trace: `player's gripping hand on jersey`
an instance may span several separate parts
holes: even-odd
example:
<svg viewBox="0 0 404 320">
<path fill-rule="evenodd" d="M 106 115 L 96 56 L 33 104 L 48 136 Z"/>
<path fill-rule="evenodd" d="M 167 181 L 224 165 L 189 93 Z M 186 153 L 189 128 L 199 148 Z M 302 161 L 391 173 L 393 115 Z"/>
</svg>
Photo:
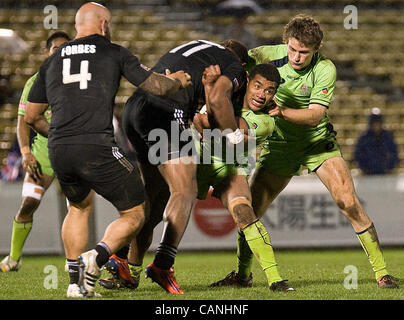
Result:
<svg viewBox="0 0 404 320">
<path fill-rule="evenodd" d="M 182 70 L 172 73 L 167 69 L 165 75 L 160 73 L 152 72 L 146 80 L 139 84 L 139 88 L 149 93 L 157 96 L 166 97 L 166 98 L 171 96 L 178 92 L 178 90 L 185 88 L 192 85 L 191 76 L 187 73 Z"/>
<path fill-rule="evenodd" d="M 206 67 L 203 73 L 202 80 L 202 84 L 205 86 L 213 85 L 220 76 L 221 74 L 220 66 L 218 65 L 211 65 L 208 67 Z"/>
<path fill-rule="evenodd" d="M 277 103 L 277 99 L 274 97 L 268 104 L 267 106 L 268 110 L 268 114 L 271 116 L 281 116 L 281 110 Z"/>
<path fill-rule="evenodd" d="M 188 86 L 192 85 L 191 76 L 187 73 L 182 70 L 176 71 L 178 72 L 173 73 L 168 69 L 166 69 L 166 74 L 168 77 L 178 81 L 181 83 L 181 87 L 184 88 L 188 87 Z"/>
</svg>

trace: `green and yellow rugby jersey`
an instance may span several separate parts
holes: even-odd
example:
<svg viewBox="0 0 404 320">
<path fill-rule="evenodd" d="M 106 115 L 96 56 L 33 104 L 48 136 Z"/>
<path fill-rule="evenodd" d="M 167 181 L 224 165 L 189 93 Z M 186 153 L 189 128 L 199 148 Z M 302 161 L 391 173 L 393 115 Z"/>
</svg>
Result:
<svg viewBox="0 0 404 320">
<path fill-rule="evenodd" d="M 238 164 L 226 163 L 226 158 L 224 154 L 219 155 L 215 155 L 213 150 L 215 147 L 213 141 L 207 141 L 200 144 L 199 139 L 195 139 L 196 149 L 200 157 L 200 162 L 197 169 L 198 193 L 198 199 L 205 199 L 210 186 L 215 186 L 221 182 L 230 175 L 235 174 L 248 176 L 255 167 L 256 165 L 256 160 L 255 158 L 257 150 L 273 132 L 275 127 L 275 122 L 273 117 L 269 116 L 266 111 L 259 111 L 255 112 L 251 110 L 241 109 L 241 115 L 247 122 L 249 129 L 249 135 L 256 138 L 255 144 L 251 150 L 246 150 L 244 155 L 249 162 L 241 165 Z M 203 156 L 210 155 L 210 159 L 211 163 L 203 163 Z M 250 162 L 251 157 L 253 157 L 255 161 Z"/>
<path fill-rule="evenodd" d="M 250 135 L 256 137 L 256 146 L 259 147 L 262 143 L 266 141 L 267 138 L 271 136 L 275 128 L 275 121 L 273 117 L 269 116 L 267 112 L 263 111 L 257 111 L 255 112 L 249 109 L 242 109 L 241 115 L 246 121 L 249 127 L 250 131 Z"/>
<path fill-rule="evenodd" d="M 54 173 L 51 167 L 48 152 L 48 138 L 45 137 L 37 133 L 34 139 L 32 146 L 32 153 L 41 165 L 42 171 L 45 175 L 52 176 Z M 20 99 L 18 111 L 18 116 L 25 116 L 26 110 L 26 105 L 28 100 L 28 96 L 32 86 L 38 74 L 39 73 L 35 73 L 32 77 L 28 79 L 24 87 L 23 92 Z M 44 112 L 44 114 L 47 120 L 50 124 L 52 114 L 50 105 Z"/>
<path fill-rule="evenodd" d="M 269 116 L 266 111 L 257 111 L 255 112 L 249 109 L 242 109 L 241 114 L 242 118 L 244 118 L 248 125 L 249 129 L 249 136 L 256 138 L 255 146 L 258 147 L 264 143 L 267 138 L 271 136 L 275 129 L 275 121 L 273 117 Z M 195 139 L 196 149 L 201 157 L 205 154 L 206 155 L 211 155 L 211 162 L 214 163 L 226 164 L 226 156 L 223 154 L 217 155 L 214 151 L 215 149 L 214 142 L 212 141 L 200 143 L 198 139 Z M 249 156 L 248 154 L 249 150 L 246 150 L 245 156 Z M 225 148 L 221 148 L 222 152 L 226 152 Z M 222 142 L 215 142 L 222 144 Z M 201 162 L 204 161 L 201 158 Z"/>
<path fill-rule="evenodd" d="M 249 56 L 254 59 L 255 63 L 249 66 L 250 70 L 256 64 L 267 63 L 271 63 L 275 65 L 280 73 L 281 77 L 281 83 L 275 96 L 280 106 L 291 108 L 300 109 L 308 108 L 310 104 L 320 104 L 327 108 L 330 105 L 336 82 L 336 69 L 333 63 L 328 59 L 318 53 L 314 54 L 311 64 L 303 70 L 296 70 L 292 68 L 288 61 L 287 45 L 262 46 L 249 50 Z M 329 133 L 327 129 L 329 121 L 326 113 L 323 119 L 317 127 L 298 125 L 277 117 L 275 121 L 277 129 L 272 138 L 279 140 L 294 141 L 308 140 L 315 141 Z"/>
<path fill-rule="evenodd" d="M 28 96 L 32 86 L 38 74 L 39 73 L 35 73 L 32 77 L 28 79 L 25 85 L 20 99 L 18 111 L 18 115 L 25 116 L 26 109 L 26 105 L 28 100 Z M 51 119 L 51 115 L 52 115 L 50 106 L 47 106 L 49 107 L 45 110 L 44 114 L 48 122 L 50 123 Z M 37 133 L 38 139 L 45 139 L 47 142 L 47 138 Z"/>
</svg>

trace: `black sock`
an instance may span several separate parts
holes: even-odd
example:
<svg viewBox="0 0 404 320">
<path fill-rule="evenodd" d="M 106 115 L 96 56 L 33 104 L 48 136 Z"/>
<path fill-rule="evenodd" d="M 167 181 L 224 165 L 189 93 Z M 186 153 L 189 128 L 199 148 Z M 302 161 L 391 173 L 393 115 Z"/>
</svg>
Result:
<svg viewBox="0 0 404 320">
<path fill-rule="evenodd" d="M 111 252 L 108 246 L 103 242 L 99 242 L 96 246 L 95 249 L 98 253 L 98 254 L 96 258 L 96 262 L 99 268 L 100 268 L 108 261 L 110 256 L 111 256 Z"/>
<path fill-rule="evenodd" d="M 79 280 L 79 264 L 77 260 L 67 259 L 68 270 L 69 272 L 70 284 L 78 284 Z"/>
<path fill-rule="evenodd" d="M 126 259 L 128 258 L 129 246 L 130 245 L 127 245 L 123 247 L 115 253 L 115 255 L 122 259 Z"/>
<path fill-rule="evenodd" d="M 158 268 L 166 270 L 170 269 L 173 266 L 174 262 L 177 252 L 177 248 L 174 247 L 170 245 L 164 244 L 161 243 L 158 247 L 156 253 L 154 260 L 154 263 Z"/>
</svg>

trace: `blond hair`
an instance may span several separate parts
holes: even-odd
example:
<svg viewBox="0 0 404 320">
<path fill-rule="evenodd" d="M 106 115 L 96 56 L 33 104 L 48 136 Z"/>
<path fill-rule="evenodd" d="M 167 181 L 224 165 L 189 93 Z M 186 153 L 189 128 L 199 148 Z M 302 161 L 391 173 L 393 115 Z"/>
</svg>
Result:
<svg viewBox="0 0 404 320">
<path fill-rule="evenodd" d="M 321 46 L 323 37 L 323 33 L 318 22 L 311 17 L 306 15 L 297 15 L 284 27 L 283 36 L 283 41 L 286 45 L 290 38 L 294 38 L 308 47 L 313 48 L 316 52 Z"/>
</svg>

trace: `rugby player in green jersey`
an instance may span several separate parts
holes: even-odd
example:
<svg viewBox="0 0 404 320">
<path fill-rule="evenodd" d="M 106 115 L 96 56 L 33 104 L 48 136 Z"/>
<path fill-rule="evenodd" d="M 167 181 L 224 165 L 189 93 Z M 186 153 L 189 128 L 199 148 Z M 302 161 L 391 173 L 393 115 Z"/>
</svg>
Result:
<svg viewBox="0 0 404 320">
<path fill-rule="evenodd" d="M 36 135 L 32 144 L 32 151 L 30 148 L 30 128 L 24 120 L 25 113 L 25 109 L 29 92 L 38 74 L 38 72 L 28 79 L 24 87 L 20 101 L 18 110 L 17 137 L 22 157 L 22 165 L 26 172 L 23 184 L 22 193 L 22 203 L 14 219 L 13 224 L 11 243 L 10 254 L 0 262 L 0 272 L 17 271 L 21 268 L 21 257 L 24 244 L 32 228 L 33 215 L 39 205 L 44 194 L 54 180 L 54 173 L 51 167 L 48 153 L 47 138 L 39 134 Z M 46 48 L 44 52 L 45 57 L 49 57 L 64 43 L 70 40 L 69 36 L 63 32 L 55 32 L 46 40 Z M 51 107 L 49 106 L 45 112 L 46 119 L 50 122 L 51 114 Z"/>
<path fill-rule="evenodd" d="M 381 251 L 375 227 L 359 201 L 349 169 L 342 157 L 332 126 L 328 120 L 327 111 L 333 94 L 336 81 L 336 70 L 334 64 L 318 52 L 324 35 L 318 23 L 312 17 L 297 15 L 284 27 L 283 40 L 284 44 L 272 46 L 262 46 L 250 50 L 249 54 L 256 64 L 272 62 L 278 69 L 283 80 L 275 96 L 277 107 L 268 112 L 274 117 L 277 129 L 264 146 L 260 156 L 258 168 L 252 176 L 250 181 L 254 211 L 260 219 L 269 206 L 295 175 L 299 175 L 303 166 L 307 167 L 310 172 L 314 172 L 327 188 L 340 210 L 351 223 L 359 241 L 367 255 L 374 272 L 379 288 L 398 288 L 395 278 L 388 274 L 385 260 Z M 239 279 L 245 279 L 250 275 L 252 257 L 248 247 L 239 243 L 239 268 L 236 274 Z"/>
<path fill-rule="evenodd" d="M 211 155 L 212 163 L 206 164 L 202 162 L 198 166 L 197 178 L 198 184 L 198 198 L 204 200 L 211 185 L 214 189 L 213 195 L 219 199 L 232 216 L 238 227 L 238 243 L 245 246 L 244 250 L 251 253 L 250 257 L 255 256 L 265 273 L 271 291 L 293 291 L 294 289 L 287 284 L 287 280 L 283 280 L 279 274 L 270 238 L 266 229 L 254 213 L 251 201 L 251 194 L 247 179 L 248 169 L 243 165 L 227 163 L 223 157 L 212 155 L 212 145 L 209 141 L 206 148 L 202 142 L 201 157 L 206 150 Z M 269 108 L 280 82 L 280 74 L 272 64 L 258 64 L 253 68 L 248 76 L 247 86 L 243 101 L 239 126 L 244 132 L 246 142 L 253 137 L 258 148 L 273 132 L 275 127 L 274 118 L 268 115 Z M 201 128 L 210 128 L 208 121 L 208 114 L 199 114 L 194 117 L 194 124 L 203 135 Z M 252 286 L 252 277 L 251 272 L 247 277 L 234 282 L 237 286 L 240 282 L 244 286 Z M 215 286 L 226 285 L 228 280 L 238 276 L 234 271 L 223 282 L 212 284 Z M 205 83 L 205 92 L 209 91 L 209 83 Z M 246 150 L 247 156 L 251 150 Z"/>
</svg>

